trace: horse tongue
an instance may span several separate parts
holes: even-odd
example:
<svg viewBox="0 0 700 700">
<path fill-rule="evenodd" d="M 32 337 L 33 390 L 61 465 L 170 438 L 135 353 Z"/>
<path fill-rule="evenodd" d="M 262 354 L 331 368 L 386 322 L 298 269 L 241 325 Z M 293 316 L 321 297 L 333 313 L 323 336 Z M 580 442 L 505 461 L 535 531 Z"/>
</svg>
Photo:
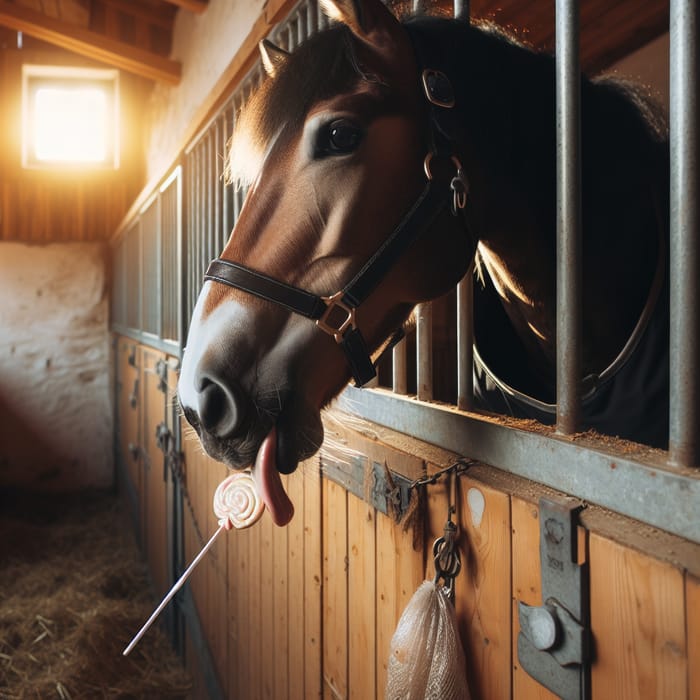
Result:
<svg viewBox="0 0 700 700">
<path fill-rule="evenodd" d="M 289 523 L 294 514 L 294 508 L 284 489 L 276 464 L 276 454 L 277 436 L 274 426 L 261 445 L 258 452 L 253 469 L 253 473 L 258 490 L 276 525 L 283 526 Z"/>
</svg>

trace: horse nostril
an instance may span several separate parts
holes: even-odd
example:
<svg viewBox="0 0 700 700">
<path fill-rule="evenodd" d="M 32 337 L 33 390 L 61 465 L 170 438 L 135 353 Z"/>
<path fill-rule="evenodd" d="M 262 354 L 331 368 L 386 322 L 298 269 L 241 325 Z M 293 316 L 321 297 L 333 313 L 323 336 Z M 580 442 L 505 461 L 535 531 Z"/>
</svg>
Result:
<svg viewBox="0 0 700 700">
<path fill-rule="evenodd" d="M 234 434 L 240 425 L 244 416 L 243 400 L 230 388 L 205 378 L 199 391 L 199 416 L 202 427 L 208 432 L 220 438 L 225 438 Z"/>
</svg>

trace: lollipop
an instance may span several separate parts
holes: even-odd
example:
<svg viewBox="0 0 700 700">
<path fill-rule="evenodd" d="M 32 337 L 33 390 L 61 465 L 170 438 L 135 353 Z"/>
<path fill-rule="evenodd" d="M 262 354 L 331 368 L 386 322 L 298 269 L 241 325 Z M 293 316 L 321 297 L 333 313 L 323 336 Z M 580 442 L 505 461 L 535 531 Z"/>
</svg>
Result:
<svg viewBox="0 0 700 700">
<path fill-rule="evenodd" d="M 232 528 L 241 529 L 249 527 L 259 520 L 264 510 L 265 506 L 256 489 L 254 480 L 250 472 L 246 471 L 232 474 L 222 481 L 216 489 L 213 501 L 213 508 L 219 523 L 219 527 L 178 580 L 166 595 L 147 621 L 135 636 L 123 652 L 124 656 L 128 655 L 181 587 L 221 533 Z"/>
<path fill-rule="evenodd" d="M 213 508 L 218 520 L 219 525 L 228 530 L 232 528 L 241 529 L 249 527 L 259 520 L 266 506 L 257 492 L 255 482 L 250 472 L 238 472 L 230 475 L 220 483 L 215 492 L 213 503 Z"/>
</svg>

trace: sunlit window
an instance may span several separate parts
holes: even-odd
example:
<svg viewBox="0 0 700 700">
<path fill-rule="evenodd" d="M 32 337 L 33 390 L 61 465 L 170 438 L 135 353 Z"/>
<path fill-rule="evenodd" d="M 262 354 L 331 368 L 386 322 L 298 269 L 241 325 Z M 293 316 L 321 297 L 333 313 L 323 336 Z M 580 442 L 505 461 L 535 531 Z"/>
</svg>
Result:
<svg viewBox="0 0 700 700">
<path fill-rule="evenodd" d="M 25 65 L 23 69 L 23 166 L 28 167 L 48 167 L 55 166 L 118 167 L 118 72 L 113 70 L 84 69 Z"/>
</svg>

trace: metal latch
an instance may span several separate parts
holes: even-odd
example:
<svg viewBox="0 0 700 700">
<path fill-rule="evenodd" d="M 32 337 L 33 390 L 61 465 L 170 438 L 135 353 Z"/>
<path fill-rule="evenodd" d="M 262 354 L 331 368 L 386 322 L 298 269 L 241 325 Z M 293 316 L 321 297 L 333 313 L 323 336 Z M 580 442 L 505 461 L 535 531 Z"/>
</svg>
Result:
<svg viewBox="0 0 700 700">
<path fill-rule="evenodd" d="M 139 380 L 137 377 L 134 381 L 132 391 L 129 397 L 129 404 L 132 409 L 136 409 L 138 402 L 139 384 Z"/>
<path fill-rule="evenodd" d="M 174 436 L 165 422 L 160 422 L 156 428 L 155 435 L 157 447 L 164 453 L 163 468 L 163 481 L 167 483 L 168 467 L 168 463 L 167 456 L 171 449 L 171 442 Z"/>
<path fill-rule="evenodd" d="M 540 546 L 542 606 L 529 606 L 519 601 L 519 618 L 521 631 L 518 637 L 518 656 L 521 667 L 533 678 L 565 700 L 587 700 L 590 695 L 590 650 L 588 564 L 577 564 L 577 516 L 583 505 L 577 502 L 542 498 L 539 503 L 540 523 Z"/>
<path fill-rule="evenodd" d="M 168 371 L 168 365 L 166 361 L 160 358 L 155 365 L 155 372 L 159 379 L 158 388 L 162 393 L 167 393 L 168 389 L 167 379 Z"/>
</svg>

